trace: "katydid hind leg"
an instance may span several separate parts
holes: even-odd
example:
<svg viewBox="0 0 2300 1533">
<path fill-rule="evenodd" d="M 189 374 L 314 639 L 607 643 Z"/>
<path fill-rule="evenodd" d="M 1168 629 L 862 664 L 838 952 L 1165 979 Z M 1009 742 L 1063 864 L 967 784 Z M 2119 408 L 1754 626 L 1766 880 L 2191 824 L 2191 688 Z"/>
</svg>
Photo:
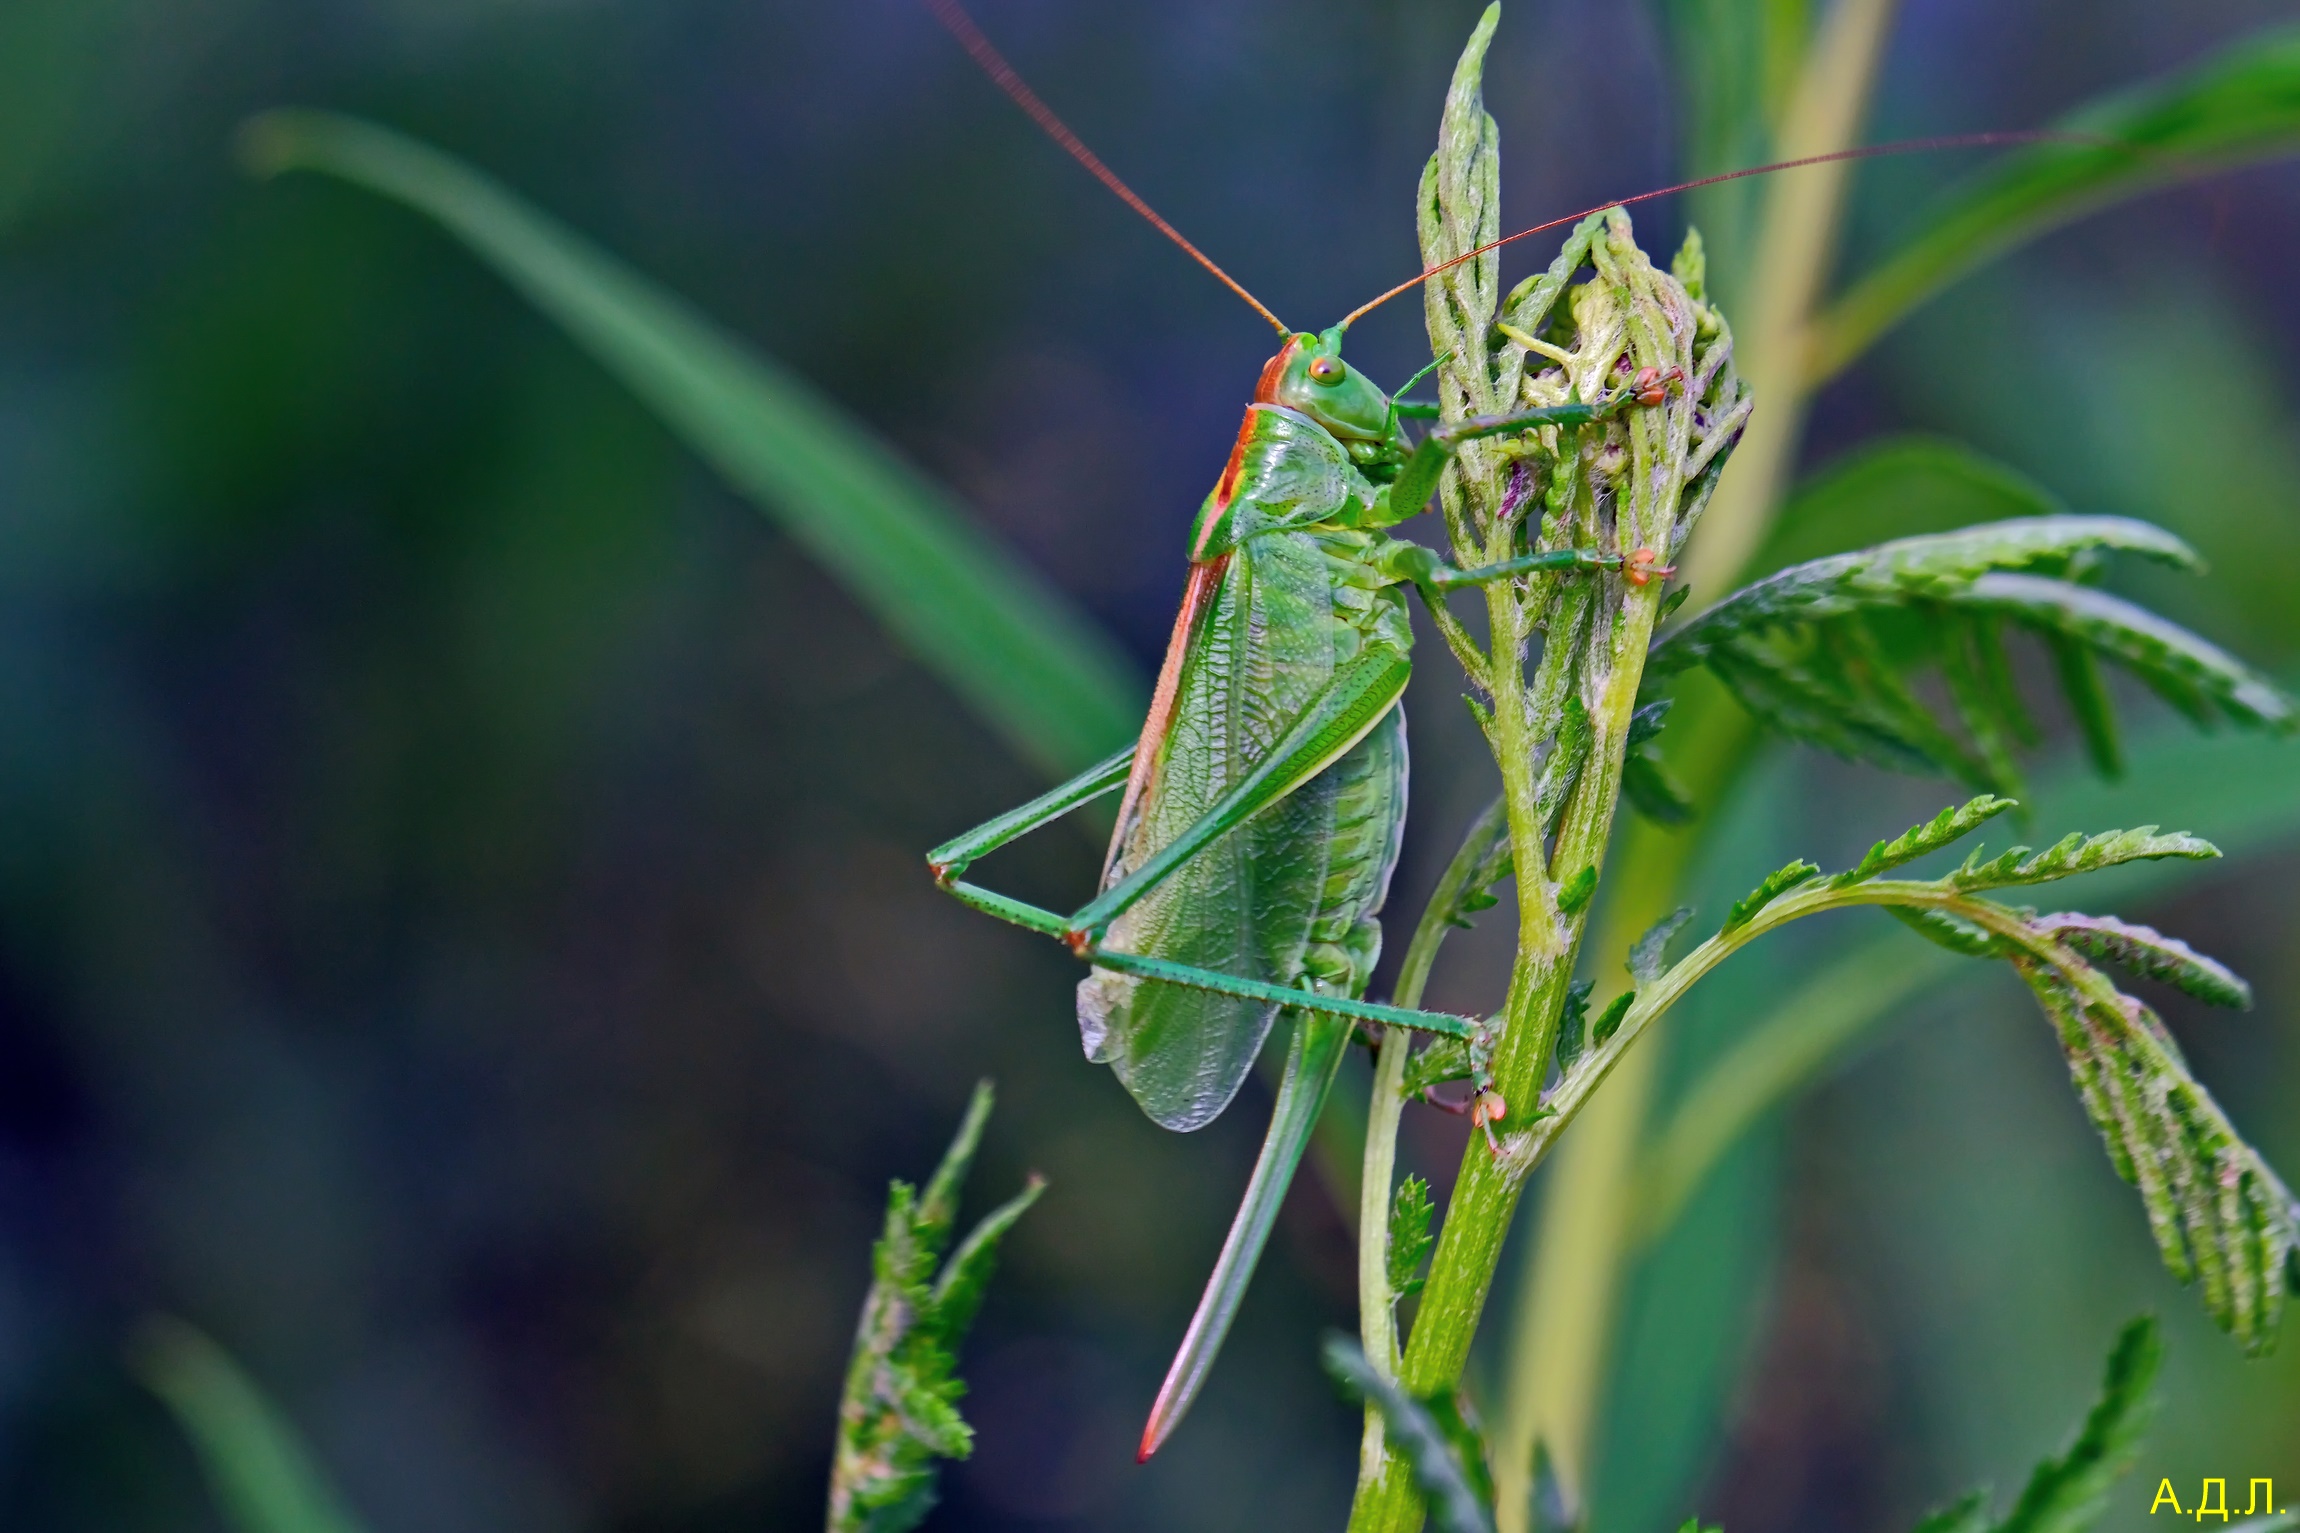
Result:
<svg viewBox="0 0 2300 1533">
<path fill-rule="evenodd" d="M 1083 804 L 1123 786 L 1136 750 L 1131 742 L 1124 749 L 1090 767 L 1063 784 L 932 849 L 926 858 L 938 882 L 949 883 L 971 862 L 1063 816 Z"/>
<path fill-rule="evenodd" d="M 1153 1406 L 1137 1456 L 1145 1462 L 1172 1433 L 1201 1390 L 1230 1327 L 1348 1047 L 1354 1023 L 1311 1013 L 1292 1013 L 1298 1018 L 1268 1133 L 1210 1279 Z"/>
</svg>

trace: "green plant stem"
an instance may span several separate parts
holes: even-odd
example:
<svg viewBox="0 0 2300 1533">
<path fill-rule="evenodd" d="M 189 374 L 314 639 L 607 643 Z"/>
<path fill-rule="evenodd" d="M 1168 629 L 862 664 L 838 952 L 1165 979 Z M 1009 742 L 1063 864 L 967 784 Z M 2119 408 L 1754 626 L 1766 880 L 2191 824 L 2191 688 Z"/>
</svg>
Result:
<svg viewBox="0 0 2300 1533">
<path fill-rule="evenodd" d="M 1596 631 L 1585 650 L 1566 643 L 1545 644 L 1530 688 L 1519 661 L 1534 637 L 1536 609 L 1513 583 L 1487 587 L 1494 701 L 1489 736 L 1502 778 L 1516 880 L 1519 923 L 1517 951 L 1492 1061 L 1493 1084 L 1516 1115 L 1497 1153 L 1479 1136 L 1467 1147 L 1398 1378 L 1409 1393 L 1425 1398 L 1457 1389 L 1519 1196 L 1564 1118 L 1535 1116 L 1587 912 L 1561 913 L 1555 892 L 1560 878 L 1603 865 L 1618 800 L 1628 732 L 1661 594 L 1661 587 L 1607 579 L 1586 598 L 1598 607 Z M 1666 547 L 1678 511 L 1690 411 L 1656 410 L 1630 418 L 1630 461 L 1617 514 L 1622 546 Z M 1538 805 L 1537 745 L 1556 724 L 1535 700 L 1563 699 L 1569 687 L 1583 699 L 1592 733 L 1589 753 L 1545 857 L 1546 818 Z M 1620 292 L 1625 335 L 1635 365 L 1670 366 L 1676 345 L 1660 305 L 1607 240 L 1591 248 L 1599 279 Z M 1380 1476 L 1361 1489 L 1350 1523 L 1353 1533 L 1415 1530 L 1424 1514 L 1404 1460 L 1387 1453 Z M 1504 521 L 1492 533 L 1497 540 L 1514 534 Z M 1571 631 L 1555 615 L 1550 632 Z"/>
<path fill-rule="evenodd" d="M 1389 1210 L 1394 1178 L 1397 1135 L 1405 1101 L 1402 1080 L 1413 1040 L 1408 1030 L 1386 1028 L 1377 1058 L 1367 1112 L 1359 1193 L 1358 1249 L 1361 1343 L 1367 1362 L 1386 1377 L 1395 1378 L 1399 1361 L 1394 1296 L 1389 1286 Z M 1473 825 L 1427 900 L 1401 965 L 1392 1003 L 1418 1008 L 1439 951 L 1487 854 L 1491 807 Z M 1377 1405 L 1368 1402 L 1361 1458 L 1361 1485 L 1379 1476 L 1384 1449 L 1384 1425 Z"/>
</svg>

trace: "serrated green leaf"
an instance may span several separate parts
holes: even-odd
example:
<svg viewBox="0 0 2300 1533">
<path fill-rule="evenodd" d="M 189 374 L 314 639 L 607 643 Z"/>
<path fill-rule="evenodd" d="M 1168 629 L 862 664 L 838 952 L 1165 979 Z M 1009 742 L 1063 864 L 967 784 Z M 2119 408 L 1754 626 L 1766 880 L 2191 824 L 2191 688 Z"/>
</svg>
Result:
<svg viewBox="0 0 2300 1533">
<path fill-rule="evenodd" d="M 2075 1086 L 2120 1176 L 2137 1187 L 2159 1253 L 2176 1279 L 2197 1284 L 2207 1313 L 2252 1354 L 2272 1347 L 2300 1247 L 2300 1206 L 2266 1162 L 2238 1135 L 2210 1094 L 2193 1078 L 2155 1013 L 2129 996 L 2113 994 L 2113 1004 L 2087 996 L 2062 962 L 2043 951 L 2014 960 L 2060 1037 Z"/>
<path fill-rule="evenodd" d="M 1692 918 L 1694 911 L 1689 907 L 1680 907 L 1655 923 L 1632 944 L 1625 965 L 1640 984 L 1649 984 L 1658 979 L 1664 970 L 1666 947 Z"/>
<path fill-rule="evenodd" d="M 2115 778 L 2122 773 L 2122 755 L 2116 719 L 2096 660 L 2091 651 L 2070 635 L 2053 632 L 2042 635 L 2064 695 L 2095 770 L 2104 777 Z"/>
<path fill-rule="evenodd" d="M 2116 93 L 2059 119 L 2054 128 L 2103 142 L 2036 144 L 2014 151 L 1969 181 L 1902 246 L 1819 316 L 1810 331 L 1810 379 L 1830 377 L 1918 304 L 1961 275 L 2013 247 L 2098 208 L 2208 170 L 2287 155 L 2300 146 L 2300 29 L 2286 28 L 2254 34 L 2170 78 Z"/>
<path fill-rule="evenodd" d="M 1955 599 L 1962 609 L 2000 613 L 2036 630 L 2079 643 L 2118 662 L 2201 723 L 2210 720 L 2194 700 L 2203 699 L 2237 722 L 2278 730 L 2291 728 L 2296 714 L 2292 703 L 2273 683 L 2216 646 L 2134 604 L 2107 593 L 2062 581 L 2002 572 L 1983 575 Z"/>
<path fill-rule="evenodd" d="M 1409 1464 L 1432 1520 L 1441 1533 L 1494 1533 L 1490 1506 L 1480 1498 L 1445 1432 L 1422 1403 L 1412 1398 L 1395 1382 L 1374 1369 L 1355 1342 L 1331 1333 L 1323 1344 L 1322 1355 L 1327 1372 L 1351 1394 L 1371 1402 L 1382 1415 L 1389 1443 Z"/>
<path fill-rule="evenodd" d="M 2160 834 L 2154 825 L 2090 836 L 2074 832 L 2040 853 L 2019 845 L 1984 863 L 1979 848 L 1943 883 L 1960 890 L 1978 890 L 2046 882 L 2127 862 L 2170 857 L 2204 860 L 2220 857 L 2220 851 L 2209 842 L 2185 833 Z"/>
<path fill-rule="evenodd" d="M 2109 963 L 2131 974 L 2168 983 L 2207 1003 L 2240 1010 L 2251 1008 L 2252 994 L 2249 984 L 2218 961 L 2195 951 L 2186 943 L 2145 926 L 2110 916 L 2063 913 L 2037 917 L 2030 925 L 2093 960 Z"/>
<path fill-rule="evenodd" d="M 163 1401 L 193 1445 L 214 1500 L 236 1533 L 359 1533 L 360 1526 L 288 1420 L 223 1349 L 203 1333 L 179 1320 L 158 1316 L 144 1322 L 130 1348 L 130 1363 L 144 1383 Z"/>
<path fill-rule="evenodd" d="M 1591 1042 L 1593 1046 L 1602 1046 L 1615 1034 L 1636 998 L 1636 991 L 1630 990 L 1618 994 L 1591 1027 Z"/>
<path fill-rule="evenodd" d="M 1435 1239 L 1430 1230 L 1435 1208 L 1429 1197 L 1427 1182 L 1411 1173 L 1400 1181 L 1394 1196 L 1389 1219 L 1387 1257 L 1388 1285 L 1394 1301 L 1418 1293 L 1422 1286 L 1421 1265 Z"/>
<path fill-rule="evenodd" d="M 936 1257 L 951 1228 L 961 1184 L 991 1105 L 990 1082 L 979 1083 L 964 1118 L 923 1199 L 901 1180 L 890 1183 L 886 1223 L 872 1254 L 874 1281 L 865 1297 L 840 1404 L 827 1525 L 830 1533 L 904 1533 L 923 1519 L 934 1503 L 937 1459 L 967 1457 L 973 1437 L 956 1406 L 964 1387 L 955 1375 L 957 1350 L 975 1315 L 990 1275 L 998 1242 L 1043 1190 L 1042 1179 L 1032 1176 L 1022 1192 L 977 1223 L 936 1277 Z"/>
<path fill-rule="evenodd" d="M 1536 789 L 1536 813 L 1546 832 L 1552 831 L 1588 760 L 1595 736 L 1585 706 L 1577 696 L 1569 695 L 1563 705 L 1555 738 Z"/>
<path fill-rule="evenodd" d="M 1894 905 L 1885 907 L 1888 914 L 1937 945 L 1966 957 L 2001 957 L 2005 950 L 2000 940 L 1991 932 L 1976 923 L 1951 913 L 1927 908 Z"/>
<path fill-rule="evenodd" d="M 1438 1039 L 1409 1058 L 1401 1088 L 1403 1095 L 1418 1096 L 1429 1087 L 1469 1078 L 1473 1072 L 1464 1040 L 1447 1037 Z"/>
<path fill-rule="evenodd" d="M 1570 983 L 1562 1006 L 1554 1053 L 1555 1061 L 1560 1072 L 1569 1072 L 1582 1053 L 1586 1039 L 1588 1001 L 1594 987 L 1594 981 L 1581 980 Z"/>
<path fill-rule="evenodd" d="M 2080 552 L 2101 547 L 2131 552 L 2182 567 L 2196 567 L 2196 555 L 2182 540 L 2149 524 L 2122 517 L 2056 515 L 2023 518 L 1943 533 L 1894 540 L 1869 549 L 1806 561 L 1740 589 L 1654 644 L 1648 658 L 1647 675 L 1665 676 L 1700 663 L 1744 634 L 1792 623 L 1810 623 L 1876 606 L 1950 597 L 1992 571 L 2060 570 Z"/>
<path fill-rule="evenodd" d="M 1992 818 L 2017 806 L 2017 801 L 1983 793 L 1962 805 L 1946 807 L 1932 819 L 1889 841 L 1876 842 L 1856 867 L 1836 876 L 1833 882 L 1838 888 L 1862 882 L 1951 845 Z"/>
<path fill-rule="evenodd" d="M 1633 713 L 1627 737 L 1621 790 L 1640 814 L 1661 825 L 1681 825 L 1693 819 L 1694 809 L 1684 792 L 1668 776 L 1657 742 L 1674 699 L 1665 698 L 1642 706 Z M 1674 597 L 1664 599 L 1662 617 L 1673 607 Z M 1674 595 L 1682 596 L 1684 588 Z"/>
<path fill-rule="evenodd" d="M 1054 775 L 1066 775 L 1102 757 L 1138 727 L 1146 697 L 1140 678 L 1111 641 L 1065 598 L 986 536 L 950 496 L 800 378 L 746 347 L 676 298 L 458 160 L 375 125 L 317 112 L 275 112 L 252 120 L 242 132 L 246 157 L 261 173 L 319 170 L 392 198 L 433 217 L 583 346 L 671 428 L 822 563 L 921 663 L 934 671 L 1026 757 Z"/>
<path fill-rule="evenodd" d="M 1767 905 L 1784 893 L 1817 876 L 1822 871 L 1816 866 L 1799 858 L 1769 875 L 1757 887 L 1730 907 L 1722 931 L 1730 933 L 1745 925 Z"/>
<path fill-rule="evenodd" d="M 2115 1345 L 2107 1364 L 2100 1397 L 2064 1452 L 2037 1465 L 2011 1512 L 1995 1526 L 1993 1533 L 2084 1533 L 2102 1514 L 2110 1488 L 2130 1470 L 2155 1408 L 2153 1386 L 2163 1355 L 2155 1320 L 2145 1316 L 2128 1323 Z"/>
</svg>

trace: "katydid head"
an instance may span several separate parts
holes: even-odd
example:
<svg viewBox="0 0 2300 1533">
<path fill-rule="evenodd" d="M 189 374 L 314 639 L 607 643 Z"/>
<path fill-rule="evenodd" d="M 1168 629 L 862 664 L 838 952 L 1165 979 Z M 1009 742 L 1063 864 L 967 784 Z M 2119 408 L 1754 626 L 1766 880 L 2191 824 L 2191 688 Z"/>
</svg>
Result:
<svg viewBox="0 0 2300 1533">
<path fill-rule="evenodd" d="M 1301 412 L 1343 441 L 1385 441 L 1394 431 L 1389 397 L 1362 372 L 1350 367 L 1341 356 L 1343 329 L 1338 326 L 1323 333 L 1301 332 L 1291 335 L 1283 349 L 1266 364 L 1255 394 L 1255 402 L 1273 404 Z"/>
</svg>

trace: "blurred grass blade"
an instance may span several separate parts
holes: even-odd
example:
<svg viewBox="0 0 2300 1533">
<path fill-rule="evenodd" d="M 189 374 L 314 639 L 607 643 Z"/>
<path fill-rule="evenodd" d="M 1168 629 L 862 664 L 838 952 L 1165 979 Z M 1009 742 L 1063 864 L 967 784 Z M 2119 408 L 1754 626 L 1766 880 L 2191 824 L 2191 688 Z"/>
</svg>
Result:
<svg viewBox="0 0 2300 1533">
<path fill-rule="evenodd" d="M 674 431 L 806 548 L 921 661 L 946 681 L 1021 753 L 1050 774 L 1065 775 L 1107 754 L 1138 725 L 1144 695 L 1138 678 L 1111 642 L 1066 600 L 974 527 L 956 502 L 804 381 L 744 346 L 680 300 L 450 156 L 379 127 L 329 114 L 281 110 L 252 119 L 242 131 L 242 154 L 258 173 L 318 169 L 403 202 L 437 220 L 585 347 Z"/>
<path fill-rule="evenodd" d="M 175 1318 L 155 1317 L 147 1321 L 131 1346 L 130 1361 L 136 1372 L 172 1412 L 194 1446 L 224 1518 L 240 1533 L 361 1533 L 361 1525 L 346 1508 L 289 1423 L 223 1349 L 203 1333 Z"/>
<path fill-rule="evenodd" d="M 1328 1334 L 1321 1352 L 1326 1370 L 1346 1391 L 1373 1404 L 1381 1413 L 1390 1442 L 1411 1467 L 1416 1484 L 1425 1500 L 1431 1523 L 1442 1533 L 1494 1533 L 1492 1510 L 1459 1455 L 1459 1446 L 1428 1407 L 1370 1364 L 1356 1343 L 1338 1334 Z"/>
<path fill-rule="evenodd" d="M 1648 1244 L 1669 1229 L 1716 1164 L 1753 1124 L 1810 1084 L 1913 997 L 1975 971 L 1940 948 L 1889 931 L 1847 952 L 1796 987 L 1765 1018 L 1701 1076 L 1653 1135 L 1642 1161 L 1636 1215 L 1638 1238 Z M 2072 761 L 2037 791 L 2042 817 L 2069 824 L 2112 817 L 2118 804 L 2157 806 L 2208 833 L 2232 860 L 2300 839 L 2300 762 L 2291 743 L 2268 739 L 2203 741 L 2168 728 L 2135 749 L 2127 778 L 2112 788 L 2085 780 L 2083 765 Z M 2194 864 L 2177 861 L 2131 864 L 2114 873 L 2120 902 L 2149 897 L 2198 874 Z"/>
<path fill-rule="evenodd" d="M 2207 172 L 2300 151 L 2300 28 L 2285 27 L 2255 34 L 2166 80 L 2116 93 L 2058 120 L 2054 128 L 2116 141 L 2113 146 L 2049 143 L 2017 150 L 1965 184 L 1913 239 L 1857 283 L 1814 322 L 1808 338 L 1807 383 L 1816 386 L 1842 369 L 1917 305 L 1961 275 L 2018 245 L 2107 205 Z"/>
</svg>

